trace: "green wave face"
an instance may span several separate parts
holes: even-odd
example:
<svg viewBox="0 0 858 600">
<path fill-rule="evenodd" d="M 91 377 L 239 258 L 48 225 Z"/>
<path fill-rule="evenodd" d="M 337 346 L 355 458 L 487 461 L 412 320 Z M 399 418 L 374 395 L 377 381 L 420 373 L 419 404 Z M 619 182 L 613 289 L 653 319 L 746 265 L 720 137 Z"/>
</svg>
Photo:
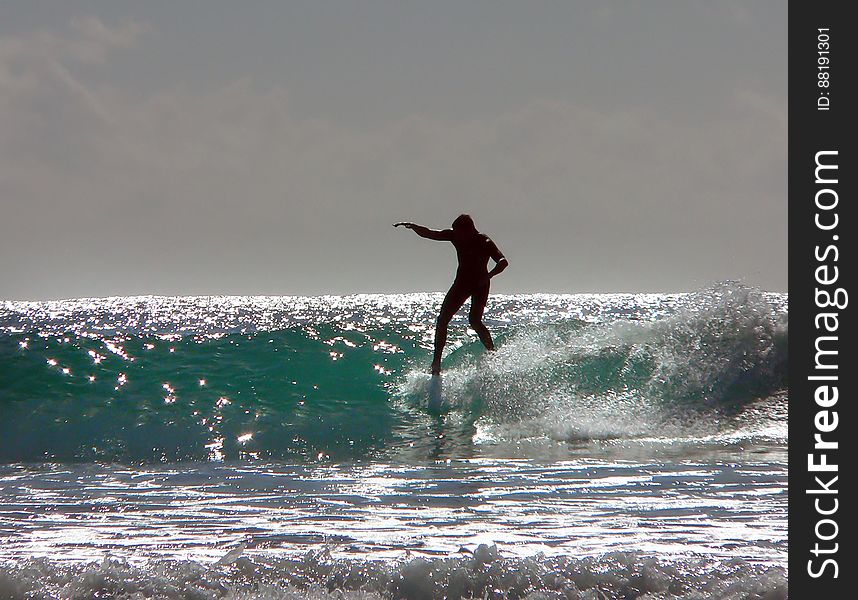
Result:
<svg viewBox="0 0 858 600">
<path fill-rule="evenodd" d="M 207 338 L 163 339 L 144 337 L 108 342 L 84 337 L 28 338 L 19 334 L 2 339 L 0 378 L 3 384 L 0 460 L 178 460 L 215 458 L 313 456 L 323 453 L 340 456 L 365 454 L 389 444 L 396 417 L 384 386 L 415 351 L 411 342 L 388 334 L 383 340 L 397 351 L 386 354 L 372 349 L 379 344 L 370 334 L 314 328 L 312 332 L 291 330 Z"/>
<path fill-rule="evenodd" d="M 688 296 L 523 296 L 499 298 L 487 314 L 499 351 L 488 355 L 460 319 L 453 322 L 443 384 L 450 411 L 441 417 L 428 415 L 425 408 L 434 314 L 441 296 L 314 299 L 299 299 L 271 307 L 284 299 L 240 299 L 221 305 L 210 299 L 134 299 L 44 304 L 6 303 L 0 319 L 0 397 L 0 462 L 55 461 L 314 460 L 357 460 L 401 455 L 428 458 L 439 455 L 438 439 L 444 439 L 444 456 L 469 456 L 482 438 L 546 437 L 564 443 L 587 439 L 640 437 L 673 428 L 672 435 L 738 412 L 758 399 L 771 397 L 786 386 L 786 307 L 753 290 L 731 286 Z"/>
</svg>

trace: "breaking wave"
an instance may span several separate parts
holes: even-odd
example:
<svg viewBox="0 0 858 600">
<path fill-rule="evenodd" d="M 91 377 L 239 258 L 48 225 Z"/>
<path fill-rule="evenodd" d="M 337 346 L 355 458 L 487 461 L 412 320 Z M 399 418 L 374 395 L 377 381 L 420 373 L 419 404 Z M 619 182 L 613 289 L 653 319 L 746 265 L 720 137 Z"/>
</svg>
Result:
<svg viewBox="0 0 858 600">
<path fill-rule="evenodd" d="M 381 454 L 422 435 L 433 322 L 413 316 L 418 305 L 424 316 L 434 314 L 434 305 L 425 297 L 396 312 L 389 297 L 383 300 L 339 301 L 338 311 L 349 305 L 348 318 L 332 318 L 330 301 L 316 319 L 292 316 L 272 319 L 264 304 L 235 309 L 229 326 L 198 313 L 189 327 L 185 313 L 172 314 L 156 299 L 149 299 L 148 317 L 132 311 L 127 303 L 107 310 L 101 302 L 40 305 L 6 303 L 0 327 L 0 461 L 158 461 L 335 457 L 348 460 Z M 451 338 L 452 353 L 445 358 L 444 387 L 450 423 L 462 423 L 462 435 L 475 442 L 541 436 L 562 441 L 660 437 L 785 436 L 787 323 L 785 307 L 758 291 L 730 283 L 693 294 L 658 297 L 648 295 L 587 299 L 603 311 L 570 315 L 575 301 L 531 296 L 508 297 L 490 317 L 499 351 L 489 354 L 467 333 Z M 123 328 L 107 322 L 124 309 L 131 324 Z"/>
</svg>

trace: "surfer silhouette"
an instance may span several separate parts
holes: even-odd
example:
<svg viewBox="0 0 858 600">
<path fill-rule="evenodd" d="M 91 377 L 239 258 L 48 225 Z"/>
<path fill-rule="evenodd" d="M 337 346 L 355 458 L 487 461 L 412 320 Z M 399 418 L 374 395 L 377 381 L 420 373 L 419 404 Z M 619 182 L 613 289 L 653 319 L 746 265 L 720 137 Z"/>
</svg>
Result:
<svg viewBox="0 0 858 600">
<path fill-rule="evenodd" d="M 413 231 L 423 238 L 439 241 L 450 241 L 457 251 L 458 267 L 454 282 L 444 298 L 436 325 L 434 355 L 431 370 L 432 375 L 440 375 L 442 354 L 446 341 L 449 322 L 467 299 L 471 299 L 469 318 L 469 324 L 477 333 L 484 346 L 489 350 L 494 350 L 493 340 L 489 331 L 482 321 L 482 317 L 488 298 L 491 278 L 505 270 L 509 263 L 493 241 L 487 235 L 480 233 L 476 228 L 473 220 L 468 214 L 462 214 L 455 219 L 451 229 L 435 230 L 409 222 L 394 223 L 394 227 L 402 226 Z M 488 270 L 489 259 L 495 260 L 495 265 L 492 270 Z"/>
</svg>

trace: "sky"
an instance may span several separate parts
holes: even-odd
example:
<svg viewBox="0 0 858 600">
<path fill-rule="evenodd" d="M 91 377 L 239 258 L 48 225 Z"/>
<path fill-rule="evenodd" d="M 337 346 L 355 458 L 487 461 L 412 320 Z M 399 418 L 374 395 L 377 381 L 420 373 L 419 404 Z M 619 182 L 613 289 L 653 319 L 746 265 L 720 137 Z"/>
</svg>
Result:
<svg viewBox="0 0 858 600">
<path fill-rule="evenodd" d="M 519 1 L 229 1 L 33 1 L 0 3 L 0 301 L 131 295 L 304 295 L 445 290 L 455 271 L 455 251 L 449 243 L 428 241 L 391 223 L 404 220 L 444 229 L 462 211 L 472 214 L 478 228 L 491 236 L 509 259 L 510 267 L 491 284 L 497 293 L 693 291 L 727 279 L 774 291 L 787 290 L 787 4 L 779 0 Z"/>
</svg>

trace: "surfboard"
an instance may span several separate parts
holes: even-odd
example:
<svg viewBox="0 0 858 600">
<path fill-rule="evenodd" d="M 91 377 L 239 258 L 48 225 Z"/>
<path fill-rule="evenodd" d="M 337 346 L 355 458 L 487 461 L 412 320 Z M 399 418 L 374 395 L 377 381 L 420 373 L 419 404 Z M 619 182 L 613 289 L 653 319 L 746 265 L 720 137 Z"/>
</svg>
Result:
<svg viewBox="0 0 858 600">
<path fill-rule="evenodd" d="M 442 379 L 440 374 L 431 376 L 428 389 L 428 403 L 427 407 L 430 412 L 440 412 L 446 408 L 446 400 L 443 394 L 442 383 Z"/>
</svg>

